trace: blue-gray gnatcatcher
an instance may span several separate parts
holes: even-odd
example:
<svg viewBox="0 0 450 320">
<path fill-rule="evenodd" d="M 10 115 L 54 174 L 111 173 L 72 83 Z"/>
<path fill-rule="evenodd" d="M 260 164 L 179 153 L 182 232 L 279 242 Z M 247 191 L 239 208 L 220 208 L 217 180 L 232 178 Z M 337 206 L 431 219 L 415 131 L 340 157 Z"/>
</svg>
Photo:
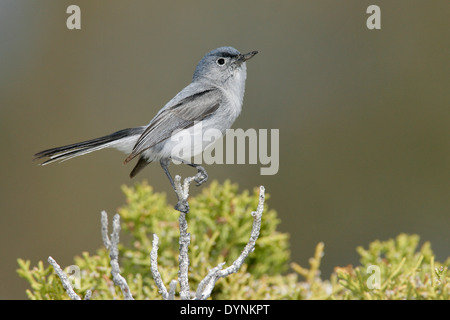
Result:
<svg viewBox="0 0 450 320">
<path fill-rule="evenodd" d="M 259 52 L 255 51 L 243 54 L 231 47 L 221 47 L 207 53 L 197 65 L 191 83 L 181 91 L 160 110 L 147 126 L 124 129 L 102 137 L 69 145 L 45 150 L 35 154 L 35 159 L 47 159 L 40 164 L 44 165 L 57 161 L 62 161 L 108 147 L 116 148 L 130 155 L 124 160 L 124 164 L 128 162 L 139 155 L 138 161 L 129 177 L 134 177 L 143 167 L 154 161 L 159 161 L 174 189 L 174 182 L 168 170 L 168 166 L 171 160 L 176 160 L 196 168 L 198 172 L 194 179 L 199 186 L 208 179 L 207 171 L 201 166 L 184 159 L 173 156 L 172 149 L 179 143 L 177 137 L 184 135 L 191 136 L 193 142 L 191 156 L 203 151 L 209 145 L 201 139 L 197 139 L 193 136 L 204 133 L 207 129 L 216 129 L 224 134 L 232 125 L 241 112 L 245 88 L 246 72 L 246 61 Z M 187 213 L 189 207 L 179 202 L 176 209 Z"/>
</svg>

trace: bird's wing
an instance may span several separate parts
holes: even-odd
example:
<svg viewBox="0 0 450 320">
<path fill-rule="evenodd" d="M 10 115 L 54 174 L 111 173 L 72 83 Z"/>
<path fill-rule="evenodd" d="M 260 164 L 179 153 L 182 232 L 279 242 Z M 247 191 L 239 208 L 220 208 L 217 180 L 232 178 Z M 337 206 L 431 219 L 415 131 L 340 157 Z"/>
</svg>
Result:
<svg viewBox="0 0 450 320">
<path fill-rule="evenodd" d="M 137 141 L 131 153 L 125 161 L 125 164 L 144 151 L 169 138 L 174 131 L 185 129 L 193 126 L 195 122 L 200 121 L 213 114 L 219 107 L 223 98 L 222 94 L 218 88 L 210 88 L 187 96 L 166 106 L 155 116 Z"/>
</svg>

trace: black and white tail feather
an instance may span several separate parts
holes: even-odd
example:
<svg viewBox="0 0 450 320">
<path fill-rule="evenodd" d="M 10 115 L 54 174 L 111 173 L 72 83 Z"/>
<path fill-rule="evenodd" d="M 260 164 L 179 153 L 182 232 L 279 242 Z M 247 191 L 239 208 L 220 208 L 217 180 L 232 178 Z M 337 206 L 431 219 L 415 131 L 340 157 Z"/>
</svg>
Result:
<svg viewBox="0 0 450 320">
<path fill-rule="evenodd" d="M 124 129 L 105 136 L 81 142 L 59 147 L 47 149 L 36 153 L 33 160 L 38 160 L 47 159 L 39 165 L 43 166 L 55 162 L 61 162 L 105 148 L 115 148 L 127 153 L 130 153 L 138 139 L 145 130 L 145 126 L 140 127 Z"/>
</svg>

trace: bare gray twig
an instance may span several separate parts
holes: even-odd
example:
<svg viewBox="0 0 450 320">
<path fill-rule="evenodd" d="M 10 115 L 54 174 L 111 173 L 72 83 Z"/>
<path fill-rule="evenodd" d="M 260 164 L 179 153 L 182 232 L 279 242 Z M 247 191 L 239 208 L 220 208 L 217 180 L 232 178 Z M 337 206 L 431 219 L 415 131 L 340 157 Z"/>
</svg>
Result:
<svg viewBox="0 0 450 320">
<path fill-rule="evenodd" d="M 221 263 L 216 267 L 210 270 L 208 274 L 199 284 L 194 299 L 203 300 L 209 297 L 218 279 L 229 275 L 238 271 L 250 253 L 254 251 L 256 241 L 259 236 L 261 224 L 261 219 L 264 207 L 265 195 L 265 188 L 261 186 L 257 210 L 252 212 L 253 220 L 252 230 L 249 241 L 240 255 L 230 266 L 223 270 L 222 269 L 225 263 Z M 188 249 L 190 242 L 190 235 L 187 231 L 186 213 L 180 211 L 179 223 L 180 233 L 179 246 L 180 244 L 178 282 L 180 282 L 180 297 L 184 300 L 190 299 L 191 295 L 189 287 L 188 274 L 189 264 Z M 163 284 L 157 269 L 158 236 L 154 235 L 153 246 L 152 250 L 151 269 L 157 271 L 154 275 L 155 282 L 164 299 L 173 299 L 176 281 L 172 280 L 170 284 L 170 292 L 167 296 L 167 291 Z M 180 202 L 187 202 L 187 198 L 189 193 L 189 186 L 195 177 L 189 177 L 184 180 L 183 187 L 181 184 L 181 177 L 177 175 L 174 182 L 177 195 Z"/>
<path fill-rule="evenodd" d="M 249 241 L 240 255 L 233 263 L 232 265 L 223 270 L 222 269 L 224 263 L 219 264 L 218 266 L 210 270 L 208 274 L 200 283 L 197 290 L 196 294 L 195 299 L 207 299 L 211 294 L 217 280 L 227 276 L 238 271 L 249 254 L 254 251 L 256 242 L 259 236 L 261 224 L 261 219 L 264 207 L 265 195 L 265 189 L 262 185 L 260 188 L 259 202 L 258 205 L 257 210 L 252 212 L 252 215 L 254 219 L 252 227 L 251 235 Z"/>
<path fill-rule="evenodd" d="M 190 233 L 187 232 L 188 225 L 186 219 L 186 214 L 180 211 L 179 224 L 180 231 L 179 246 L 180 246 L 179 253 L 179 265 L 178 280 L 180 284 L 180 295 L 181 299 L 185 300 L 190 299 L 190 292 L 188 280 L 189 259 L 188 254 L 188 248 L 190 244 Z"/>
<path fill-rule="evenodd" d="M 69 296 L 72 300 L 81 300 L 81 298 L 77 295 L 73 289 L 72 285 L 64 271 L 61 268 L 57 262 L 50 256 L 48 258 L 48 262 L 52 265 L 56 273 L 60 279 L 64 288 Z"/>
<path fill-rule="evenodd" d="M 178 199 L 178 203 L 174 206 L 176 210 L 184 213 L 188 213 L 189 211 L 189 205 L 187 200 L 189 195 L 189 187 L 190 183 L 196 179 L 197 175 L 192 177 L 188 177 L 184 179 L 184 182 L 182 186 L 181 183 L 181 177 L 178 175 L 176 175 L 174 180 L 175 190 Z"/>
<path fill-rule="evenodd" d="M 219 272 L 218 275 L 220 277 L 224 277 L 229 275 L 238 271 L 249 254 L 254 251 L 256 242 L 259 236 L 260 231 L 262 214 L 264 209 L 265 193 L 265 188 L 262 186 L 260 186 L 259 202 L 258 205 L 257 210 L 251 213 L 254 219 L 252 227 L 251 235 L 249 241 L 242 252 L 240 256 L 235 260 L 231 266 Z"/>
<path fill-rule="evenodd" d="M 167 291 L 166 287 L 165 287 L 158 269 L 157 263 L 159 244 L 159 239 L 158 237 L 156 234 L 153 235 L 152 248 L 150 255 L 150 267 L 153 277 L 155 284 L 158 288 L 158 292 L 162 295 L 163 299 L 168 300 L 169 298 L 169 294 Z"/>
<path fill-rule="evenodd" d="M 111 243 L 108 234 L 108 217 L 106 211 L 102 211 L 101 214 L 101 229 L 102 239 L 105 246 L 108 249 L 108 251 L 111 246 Z"/>
<path fill-rule="evenodd" d="M 107 234 L 108 230 L 108 224 L 107 213 L 104 211 L 101 212 L 102 216 L 101 220 L 102 226 L 102 237 L 105 245 L 110 252 L 110 263 L 112 268 L 111 273 L 115 284 L 120 287 L 123 293 L 125 300 L 134 300 L 131 293 L 128 285 L 125 279 L 121 276 L 120 271 L 118 260 L 118 249 L 120 226 L 120 218 L 119 214 L 116 214 L 113 219 L 113 231 L 111 234 L 111 239 L 110 241 Z"/>
<path fill-rule="evenodd" d="M 218 279 L 225 277 L 238 271 L 250 253 L 254 251 L 256 242 L 259 236 L 261 224 L 261 220 L 264 207 L 265 195 L 265 188 L 261 186 L 257 210 L 252 212 L 253 220 L 252 229 L 249 241 L 240 255 L 229 267 L 222 269 L 225 264 L 225 261 L 209 271 L 207 276 L 200 282 L 193 298 L 199 300 L 207 299 L 211 294 L 214 287 Z M 121 275 L 118 260 L 118 248 L 120 228 L 120 217 L 117 213 L 113 219 L 113 230 L 111 234 L 111 239 L 108 235 L 108 219 L 106 211 L 102 211 L 101 216 L 101 224 L 102 238 L 105 246 L 110 252 L 111 266 L 112 268 L 111 273 L 115 284 L 120 287 L 126 300 L 134 300 L 126 281 Z M 188 226 L 186 218 L 186 213 L 180 211 L 179 223 L 180 233 L 179 246 L 180 244 L 178 282 L 180 282 L 180 297 L 184 300 L 191 299 L 188 277 L 189 264 L 188 249 L 190 242 L 190 234 L 187 232 Z M 174 299 L 177 282 L 176 280 L 172 280 L 169 285 L 169 292 L 165 287 L 158 269 L 157 263 L 159 243 L 158 235 L 154 234 L 150 256 L 151 271 L 156 285 L 163 299 L 170 300 Z M 82 300 L 74 291 L 72 285 L 67 276 L 53 258 L 49 256 L 48 261 L 53 267 L 56 273 L 62 281 L 63 286 L 71 299 L 76 300 Z M 195 180 L 195 177 L 189 177 L 184 180 L 183 187 L 181 184 L 181 177 L 177 175 L 175 179 L 176 190 L 179 202 L 185 202 L 188 208 L 187 200 L 189 192 L 189 186 L 191 182 Z M 85 299 L 89 300 L 93 294 L 89 289 L 86 294 Z"/>
<path fill-rule="evenodd" d="M 168 300 L 174 300 L 176 287 L 177 286 L 177 282 L 176 280 L 172 280 L 169 285 L 169 291 Z"/>
<path fill-rule="evenodd" d="M 199 284 L 196 292 L 195 299 L 198 300 L 203 300 L 207 299 L 210 295 L 215 284 L 218 279 L 217 274 L 222 268 L 225 264 L 225 262 L 221 263 L 216 267 L 210 270 L 208 274 Z"/>
</svg>

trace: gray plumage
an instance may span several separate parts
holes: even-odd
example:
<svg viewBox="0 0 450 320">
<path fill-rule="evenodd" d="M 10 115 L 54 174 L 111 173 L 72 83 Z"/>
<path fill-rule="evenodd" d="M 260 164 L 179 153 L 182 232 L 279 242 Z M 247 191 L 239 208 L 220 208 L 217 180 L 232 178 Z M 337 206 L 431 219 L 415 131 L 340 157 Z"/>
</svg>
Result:
<svg viewBox="0 0 450 320">
<path fill-rule="evenodd" d="M 209 129 L 217 129 L 224 133 L 234 122 L 241 112 L 245 89 L 246 71 L 246 61 L 255 55 L 256 51 L 244 54 L 231 47 L 221 47 L 207 53 L 197 65 L 191 83 L 181 91 L 160 110 L 147 126 L 125 129 L 118 131 L 106 136 L 82 142 L 45 150 L 35 154 L 35 159 L 43 159 L 42 166 L 57 161 L 63 161 L 98 150 L 105 148 L 116 148 L 128 154 L 124 164 L 139 156 L 139 160 L 129 176 L 133 177 L 148 164 L 154 161 L 159 161 L 173 186 L 173 182 L 167 168 L 168 164 L 172 158 L 171 151 L 178 142 L 172 138 L 182 134 L 187 134 L 193 136 L 198 133 L 195 129 L 201 128 L 202 133 Z M 191 157 L 203 150 L 209 144 L 203 141 L 201 146 L 192 146 Z M 200 184 L 206 181 L 207 175 L 203 168 L 198 165 L 190 163 L 188 159 L 182 158 L 183 162 L 205 172 L 206 178 L 198 182 Z"/>
</svg>

